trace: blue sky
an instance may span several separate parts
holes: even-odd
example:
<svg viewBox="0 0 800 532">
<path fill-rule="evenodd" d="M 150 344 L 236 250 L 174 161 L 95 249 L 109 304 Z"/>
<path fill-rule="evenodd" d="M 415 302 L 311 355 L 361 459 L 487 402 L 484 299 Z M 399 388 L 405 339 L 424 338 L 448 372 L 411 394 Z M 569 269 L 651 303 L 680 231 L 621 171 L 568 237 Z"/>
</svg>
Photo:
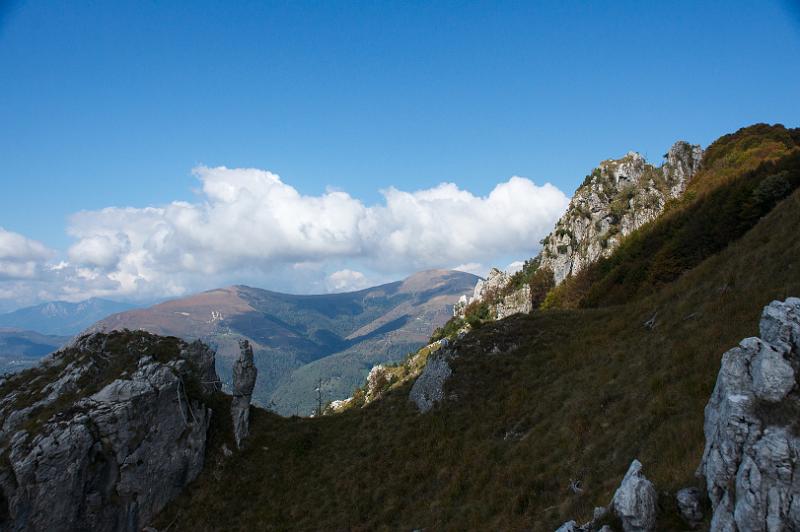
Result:
<svg viewBox="0 0 800 532">
<path fill-rule="evenodd" d="M 302 196 L 320 197 L 330 190 L 342 190 L 368 207 L 386 203 L 381 191 L 391 187 L 412 193 L 449 182 L 480 199 L 513 176 L 524 176 L 539 185 L 549 182 L 569 196 L 597 162 L 635 149 L 656 162 L 677 138 L 706 145 L 721 134 L 758 121 L 800 125 L 800 8 L 793 2 L 11 2 L 0 0 L 0 226 L 50 249 L 47 261 L 70 261 L 69 249 L 81 238 L 67 233 L 76 212 L 115 207 L 163 206 L 175 201 L 210 202 L 193 170 L 199 167 L 256 168 L 273 172 Z M 242 262 L 213 281 L 244 279 L 270 285 L 267 257 L 251 268 Z M 323 269 L 352 267 L 354 258 L 344 252 Z M 396 268 L 363 267 L 390 277 L 427 261 Z M 280 261 L 306 264 L 310 258 L 290 253 Z M 505 260 L 521 249 L 498 250 L 494 257 Z M 314 254 L 311 263 L 329 259 Z"/>
</svg>

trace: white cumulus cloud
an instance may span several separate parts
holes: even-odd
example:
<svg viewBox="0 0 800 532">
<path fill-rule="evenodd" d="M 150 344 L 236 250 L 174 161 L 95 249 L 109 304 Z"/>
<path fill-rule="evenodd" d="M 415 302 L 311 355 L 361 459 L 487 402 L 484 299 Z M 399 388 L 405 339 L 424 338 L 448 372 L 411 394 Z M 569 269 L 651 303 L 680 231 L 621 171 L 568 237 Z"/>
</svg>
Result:
<svg viewBox="0 0 800 532">
<path fill-rule="evenodd" d="M 201 166 L 193 170 L 202 185 L 196 202 L 178 201 L 155 207 L 115 207 L 75 213 L 66 231 L 74 240 L 65 260 L 46 268 L 52 281 L 47 292 L 73 299 L 92 296 L 155 297 L 172 296 L 215 285 L 249 282 L 259 285 L 271 284 L 275 288 L 299 291 L 290 281 L 301 276 L 304 286 L 337 291 L 363 288 L 369 280 L 384 280 L 428 268 L 441 268 L 461 263 L 466 271 L 508 256 L 531 256 L 567 206 L 568 198 L 552 184 L 538 185 L 524 177 L 514 177 L 497 185 L 487 196 L 478 196 L 450 182 L 416 192 L 392 188 L 382 191 L 383 200 L 370 206 L 342 191 L 331 190 L 319 195 L 304 195 L 269 170 Z M 33 275 L 41 262 L 53 256 L 44 246 L 12 233 L 0 232 L 0 275 L 22 277 Z"/>
<path fill-rule="evenodd" d="M 369 287 L 370 284 L 366 276 L 361 272 L 348 269 L 344 269 L 335 272 L 329 275 L 326 279 L 326 288 L 328 292 L 343 292 L 354 291 Z"/>
<path fill-rule="evenodd" d="M 53 256 L 54 252 L 38 241 L 32 240 L 18 233 L 12 232 L 0 227 L 0 279 L 6 280 L 13 279 L 32 279 L 36 278 L 45 262 Z"/>
</svg>

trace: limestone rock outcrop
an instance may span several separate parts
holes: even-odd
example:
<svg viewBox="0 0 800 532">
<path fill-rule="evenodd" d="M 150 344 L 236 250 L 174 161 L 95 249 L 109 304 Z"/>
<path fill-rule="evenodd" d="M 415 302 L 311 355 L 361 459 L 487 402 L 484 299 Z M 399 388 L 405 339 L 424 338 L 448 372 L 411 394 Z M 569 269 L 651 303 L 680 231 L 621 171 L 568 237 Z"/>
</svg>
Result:
<svg viewBox="0 0 800 532">
<path fill-rule="evenodd" d="M 669 200 L 682 196 L 688 183 L 700 168 L 703 151 L 700 146 L 678 141 L 669 150 L 662 165 L 658 167 L 648 163 L 640 154 L 631 151 L 621 159 L 603 161 L 585 180 L 575 193 L 566 212 L 558 221 L 553 231 L 542 240 L 542 250 L 534 260 L 538 262 L 538 268 L 552 271 L 555 284 L 559 284 L 570 275 L 574 275 L 599 258 L 610 255 L 618 246 L 624 237 L 660 215 Z M 489 301 L 491 318 L 500 319 L 518 313 L 530 313 L 533 307 L 530 287 L 525 285 L 511 292 L 509 285 L 513 275 L 493 267 L 486 279 L 478 282 L 471 295 L 463 295 L 453 308 L 454 317 L 464 318 L 467 306 L 474 302 Z"/>
<path fill-rule="evenodd" d="M 409 395 L 409 399 L 414 402 L 420 412 L 424 413 L 430 410 L 436 404 L 442 401 L 444 397 L 444 384 L 453 372 L 447 360 L 452 356 L 452 351 L 448 349 L 442 349 L 429 356 L 426 364 L 422 372 L 414 383 Z"/>
<path fill-rule="evenodd" d="M 235 440 L 237 447 L 241 448 L 243 440 L 249 435 L 249 424 L 250 406 L 253 390 L 255 386 L 257 374 L 252 347 L 247 340 L 239 340 L 240 354 L 233 366 L 233 382 L 231 410 Z"/>
<path fill-rule="evenodd" d="M 455 317 L 463 317 L 466 306 L 472 303 L 496 298 L 502 289 L 509 283 L 510 275 L 497 268 L 492 268 L 487 275 L 486 279 L 482 279 L 477 282 L 470 297 L 464 295 L 454 307 L 453 312 Z"/>
<path fill-rule="evenodd" d="M 617 520 L 621 525 L 624 532 L 651 532 L 656 530 L 657 500 L 657 494 L 654 486 L 644 475 L 642 471 L 642 464 L 637 460 L 633 460 L 620 485 L 616 491 L 609 506 L 595 508 L 592 519 L 580 526 L 574 520 L 564 523 L 556 531 L 571 532 L 611 532 L 612 528 L 603 522 L 611 518 Z"/>
<path fill-rule="evenodd" d="M 637 460 L 633 460 L 621 484 L 613 496 L 611 507 L 613 513 L 621 520 L 624 532 L 651 532 L 656 528 L 657 494 L 653 485 L 644 475 L 642 471 L 642 464 Z"/>
<path fill-rule="evenodd" d="M 218 389 L 213 352 L 198 342 L 189 345 L 175 338 L 164 338 L 142 333 L 127 332 L 87 335 L 51 356 L 42 365 L 6 380 L 0 387 L 0 452 L 8 459 L 0 468 L 1 509 L 0 530 L 58 531 L 63 530 L 138 531 L 189 483 L 197 477 L 203 467 L 208 429 L 212 413 L 203 403 L 206 392 Z"/>
<path fill-rule="evenodd" d="M 600 257 L 609 255 L 619 244 L 622 238 L 656 217 L 662 212 L 667 201 L 682 195 L 688 183 L 699 168 L 703 152 L 699 146 L 680 141 L 672 146 L 666 156 L 666 161 L 658 168 L 646 162 L 640 154 L 631 151 L 621 159 L 603 161 L 586 179 L 574 195 L 566 212 L 558 221 L 553 232 L 542 241 L 541 266 L 550 268 L 553 272 L 556 284 L 560 284 L 567 276 L 575 274 Z"/>
<path fill-rule="evenodd" d="M 478 280 L 471 296 L 463 295 L 453 307 L 453 316 L 464 318 L 467 305 L 477 302 L 488 302 L 490 307 L 490 314 L 493 319 L 501 319 L 519 313 L 530 313 L 533 307 L 530 286 L 524 285 L 517 289 L 509 292 L 509 285 L 512 277 L 509 273 L 502 271 L 497 268 L 492 268 L 488 274 L 486 280 Z"/>
<path fill-rule="evenodd" d="M 724 354 L 714 391 L 706 407 L 704 428 L 706 444 L 698 474 L 705 478 L 709 497 L 713 510 L 711 530 L 738 531 L 794 530 L 800 528 L 800 433 L 797 428 L 800 417 L 800 389 L 797 378 L 800 367 L 800 298 L 788 298 L 785 302 L 774 301 L 764 309 L 760 323 L 760 337 L 746 339 Z"/>
<path fill-rule="evenodd" d="M 502 298 L 497 304 L 495 309 L 496 319 L 502 319 L 509 316 L 520 313 L 527 314 L 533 310 L 533 306 L 530 286 L 526 284 Z"/>
<path fill-rule="evenodd" d="M 389 373 L 382 363 L 371 368 L 366 380 L 366 388 L 365 393 L 367 402 L 371 401 L 378 397 L 383 389 L 389 382 L 391 378 Z"/>
</svg>

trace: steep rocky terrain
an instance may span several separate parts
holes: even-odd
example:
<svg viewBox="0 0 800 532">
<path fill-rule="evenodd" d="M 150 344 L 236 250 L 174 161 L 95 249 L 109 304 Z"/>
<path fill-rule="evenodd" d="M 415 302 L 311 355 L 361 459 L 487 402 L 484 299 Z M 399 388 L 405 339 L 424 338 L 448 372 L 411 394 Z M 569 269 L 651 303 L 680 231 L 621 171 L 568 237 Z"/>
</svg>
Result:
<svg viewBox="0 0 800 532">
<path fill-rule="evenodd" d="M 3 530 L 77 530 L 138 531 L 203 470 L 212 411 L 207 405 L 219 388 L 212 351 L 200 342 L 189 344 L 175 338 L 156 337 L 145 332 L 85 335 L 35 368 L 6 378 L 0 385 L 0 451 L 3 458 L 0 470 L 1 507 L 0 526 Z"/>
<path fill-rule="evenodd" d="M 417 274 L 405 280 L 351 293 L 304 296 L 284 294 L 242 286 L 214 290 L 164 303 L 145 309 L 137 309 L 110 316 L 94 325 L 89 331 L 107 331 L 125 328 L 206 341 L 217 350 L 219 375 L 230 387 L 232 366 L 239 353 L 239 340 L 247 339 L 252 346 L 259 375 L 254 392 L 254 400 L 283 414 L 310 414 L 318 404 L 315 389 L 321 380 L 325 401 L 345 398 L 360 384 L 374 365 L 398 360 L 425 344 L 433 330 L 446 322 L 458 297 L 475 284 L 477 277 L 463 272 L 436 270 Z"/>
<path fill-rule="evenodd" d="M 526 263 L 522 271 L 512 275 L 493 268 L 485 281 L 479 281 L 470 295 L 463 295 L 454 309 L 454 316 L 464 319 L 468 313 L 474 313 L 482 304 L 486 307 L 483 313 L 495 319 L 502 319 L 516 313 L 528 313 L 543 302 L 543 297 L 553 284 L 557 285 L 603 257 L 610 256 L 626 236 L 659 216 L 669 204 L 681 198 L 693 176 L 700 170 L 703 154 L 701 147 L 678 140 L 665 155 L 663 165 L 656 167 L 650 164 L 638 153 L 630 152 L 621 159 L 604 161 L 588 175 L 573 197 L 566 212 L 557 222 L 553 231 L 541 241 L 543 248 L 537 256 Z"/>
<path fill-rule="evenodd" d="M 477 283 L 470 295 L 463 295 L 454 309 L 454 318 L 439 334 L 450 334 L 477 319 L 501 319 L 516 313 L 527 313 L 536 308 L 564 308 L 626 302 L 673 280 L 742 235 L 798 184 L 795 173 L 800 157 L 800 129 L 788 129 L 780 125 L 756 124 L 717 139 L 705 152 L 680 140 L 669 150 L 661 167 L 655 168 L 634 152 L 619 160 L 605 161 L 587 177 L 552 233 L 543 240 L 544 247 L 537 256 L 525 262 L 521 270 L 511 275 L 493 268 L 486 280 Z"/>
<path fill-rule="evenodd" d="M 587 176 L 584 182 L 576 191 L 565 214 L 558 221 L 553 232 L 544 239 L 541 255 L 541 266 L 552 270 L 557 285 L 599 258 L 610 254 L 624 237 L 659 215 L 670 200 L 678 198 L 682 195 L 691 179 L 700 167 L 703 151 L 700 146 L 678 141 L 669 149 L 661 166 L 656 167 L 649 163 L 638 153 L 630 152 L 621 159 L 604 161 Z"/>
</svg>

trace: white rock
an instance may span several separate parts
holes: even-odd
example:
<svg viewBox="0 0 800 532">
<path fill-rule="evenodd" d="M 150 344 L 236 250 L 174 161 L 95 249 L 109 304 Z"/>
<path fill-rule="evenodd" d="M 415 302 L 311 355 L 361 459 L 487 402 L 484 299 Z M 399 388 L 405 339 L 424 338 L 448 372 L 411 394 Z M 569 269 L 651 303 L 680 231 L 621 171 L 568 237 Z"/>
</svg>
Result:
<svg viewBox="0 0 800 532">
<path fill-rule="evenodd" d="M 613 511 L 621 521 L 625 532 L 649 532 L 655 530 L 656 521 L 657 497 L 656 491 L 653 485 L 642 473 L 642 464 L 637 460 L 633 460 L 620 486 L 615 493 L 612 502 Z"/>
<path fill-rule="evenodd" d="M 784 302 L 773 302 L 764 309 L 760 325 L 761 338 L 749 338 L 724 354 L 716 385 L 705 411 L 704 432 L 707 441 L 698 473 L 704 477 L 713 511 L 711 530 L 750 531 L 794 530 L 800 528 L 800 449 L 800 440 L 795 429 L 797 410 L 800 401 L 794 368 L 800 366 L 800 349 L 796 348 L 800 327 L 800 300 L 791 297 Z"/>
<path fill-rule="evenodd" d="M 642 156 L 635 152 L 630 152 L 621 159 L 603 161 L 589 179 L 576 191 L 565 214 L 559 219 L 553 232 L 545 238 L 541 255 L 541 266 L 550 268 L 554 273 L 555 283 L 560 284 L 567 276 L 575 274 L 600 257 L 609 255 L 618 245 L 622 238 L 652 220 L 660 214 L 668 200 L 682 195 L 688 183 L 699 168 L 703 152 L 700 147 L 679 140 L 669 151 L 665 163 L 658 169 L 647 163 Z M 661 173 L 660 179 L 654 180 L 654 173 Z"/>
<path fill-rule="evenodd" d="M 409 395 L 410 400 L 414 402 L 420 412 L 424 413 L 428 411 L 436 404 L 442 400 L 444 396 L 444 384 L 453 372 L 448 363 L 450 352 L 443 349 L 429 356 L 427 363 L 424 369 L 413 385 Z"/>
</svg>

